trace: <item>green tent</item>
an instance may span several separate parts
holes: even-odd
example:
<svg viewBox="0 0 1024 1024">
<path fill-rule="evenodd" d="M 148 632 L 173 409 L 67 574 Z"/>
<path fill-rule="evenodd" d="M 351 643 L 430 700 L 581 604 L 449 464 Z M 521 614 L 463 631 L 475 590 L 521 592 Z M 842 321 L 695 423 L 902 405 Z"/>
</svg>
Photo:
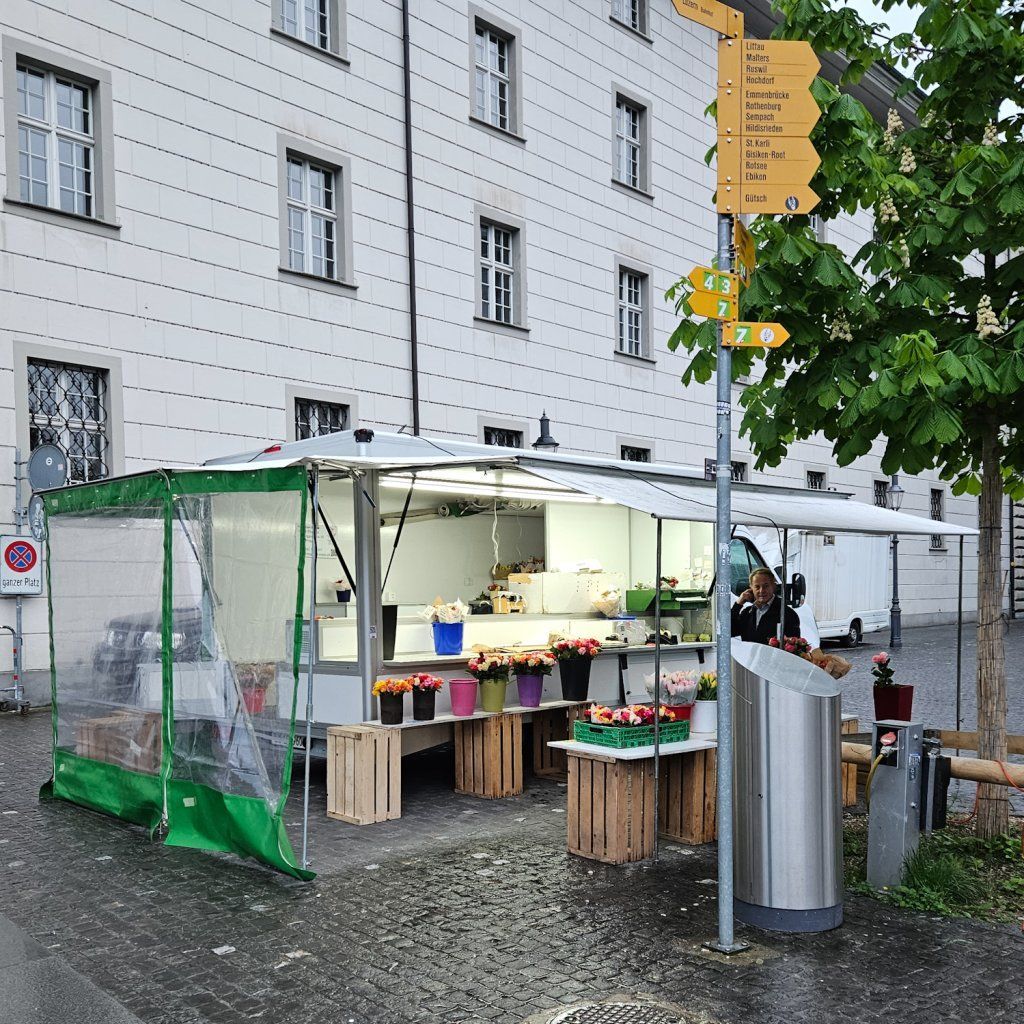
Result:
<svg viewBox="0 0 1024 1024">
<path fill-rule="evenodd" d="M 174 845 L 238 853 L 305 880 L 314 876 L 297 864 L 281 818 L 290 784 L 303 603 L 307 477 L 304 467 L 282 469 L 158 471 L 50 492 L 46 496 L 53 736 L 53 776 L 42 793 L 140 824 Z"/>
</svg>

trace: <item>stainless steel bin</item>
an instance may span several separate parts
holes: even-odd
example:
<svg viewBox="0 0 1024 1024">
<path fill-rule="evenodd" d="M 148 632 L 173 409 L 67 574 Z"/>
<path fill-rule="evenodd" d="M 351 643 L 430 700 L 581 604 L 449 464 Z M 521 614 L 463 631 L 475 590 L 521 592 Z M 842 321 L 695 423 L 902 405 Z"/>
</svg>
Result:
<svg viewBox="0 0 1024 1024">
<path fill-rule="evenodd" d="M 785 932 L 825 931 L 842 924 L 842 887 L 841 722 L 840 688 L 826 672 L 804 660 L 768 646 L 732 641 L 733 666 L 735 893 L 735 917 L 754 926 Z"/>
</svg>

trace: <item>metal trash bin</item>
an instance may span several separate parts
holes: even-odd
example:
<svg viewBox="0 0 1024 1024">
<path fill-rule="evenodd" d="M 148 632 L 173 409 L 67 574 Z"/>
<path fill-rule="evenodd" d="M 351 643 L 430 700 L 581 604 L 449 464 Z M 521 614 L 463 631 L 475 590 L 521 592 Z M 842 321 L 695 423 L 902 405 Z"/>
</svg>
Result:
<svg viewBox="0 0 1024 1024">
<path fill-rule="evenodd" d="M 771 647 L 733 640 L 734 805 L 735 867 L 734 914 L 740 920 L 762 928 L 788 932 L 813 932 L 837 928 L 842 922 L 842 894 L 841 713 L 840 689 L 834 679 L 811 663 Z"/>
</svg>

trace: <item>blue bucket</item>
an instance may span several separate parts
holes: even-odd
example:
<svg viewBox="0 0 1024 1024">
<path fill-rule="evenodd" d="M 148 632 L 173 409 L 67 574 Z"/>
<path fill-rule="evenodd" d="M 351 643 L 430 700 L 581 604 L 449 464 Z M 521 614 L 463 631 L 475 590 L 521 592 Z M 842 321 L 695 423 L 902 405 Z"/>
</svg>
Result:
<svg viewBox="0 0 1024 1024">
<path fill-rule="evenodd" d="M 455 655 L 462 654 L 464 623 L 432 623 L 434 648 L 437 655 Z"/>
</svg>

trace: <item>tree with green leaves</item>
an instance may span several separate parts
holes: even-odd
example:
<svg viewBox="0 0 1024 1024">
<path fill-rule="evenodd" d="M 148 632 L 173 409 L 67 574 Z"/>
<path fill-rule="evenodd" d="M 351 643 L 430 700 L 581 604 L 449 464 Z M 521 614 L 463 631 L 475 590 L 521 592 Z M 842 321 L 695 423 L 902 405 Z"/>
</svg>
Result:
<svg viewBox="0 0 1024 1024">
<path fill-rule="evenodd" d="M 777 37 L 808 39 L 817 52 L 841 52 L 848 62 L 840 88 L 818 77 L 811 90 L 823 113 L 811 137 L 823 161 L 810 186 L 822 197 L 817 213 L 825 219 L 866 210 L 874 219 L 873 237 L 851 258 L 817 239 L 806 217 L 757 217 L 750 226 L 758 244 L 758 265 L 739 302 L 742 320 L 782 321 L 792 337 L 774 351 L 734 350 L 733 377 L 748 374 L 757 358 L 764 373 L 743 391 L 741 432 L 749 437 L 759 467 L 779 465 L 792 442 L 818 434 L 830 440 L 838 464 L 850 464 L 884 438 L 883 472 L 938 470 L 955 493 L 979 496 L 977 671 L 979 757 L 1006 760 L 1006 704 L 1000 551 L 1003 496 L 1024 497 L 1024 329 L 1024 1 L 908 0 L 918 17 L 913 32 L 895 34 L 828 0 L 775 0 L 783 16 Z M 670 292 L 684 317 L 669 342 L 693 354 L 682 381 L 708 381 L 717 362 L 714 324 L 690 319 L 687 282 L 681 280 Z M 842 85 L 856 82 L 878 63 L 899 70 L 906 76 L 896 93 L 904 116 L 892 110 L 883 126 Z M 980 787 L 977 829 L 986 837 L 1008 830 L 1008 800 L 1002 787 Z M 877 0 L 881 11 L 893 9 L 896 0 Z"/>
</svg>

